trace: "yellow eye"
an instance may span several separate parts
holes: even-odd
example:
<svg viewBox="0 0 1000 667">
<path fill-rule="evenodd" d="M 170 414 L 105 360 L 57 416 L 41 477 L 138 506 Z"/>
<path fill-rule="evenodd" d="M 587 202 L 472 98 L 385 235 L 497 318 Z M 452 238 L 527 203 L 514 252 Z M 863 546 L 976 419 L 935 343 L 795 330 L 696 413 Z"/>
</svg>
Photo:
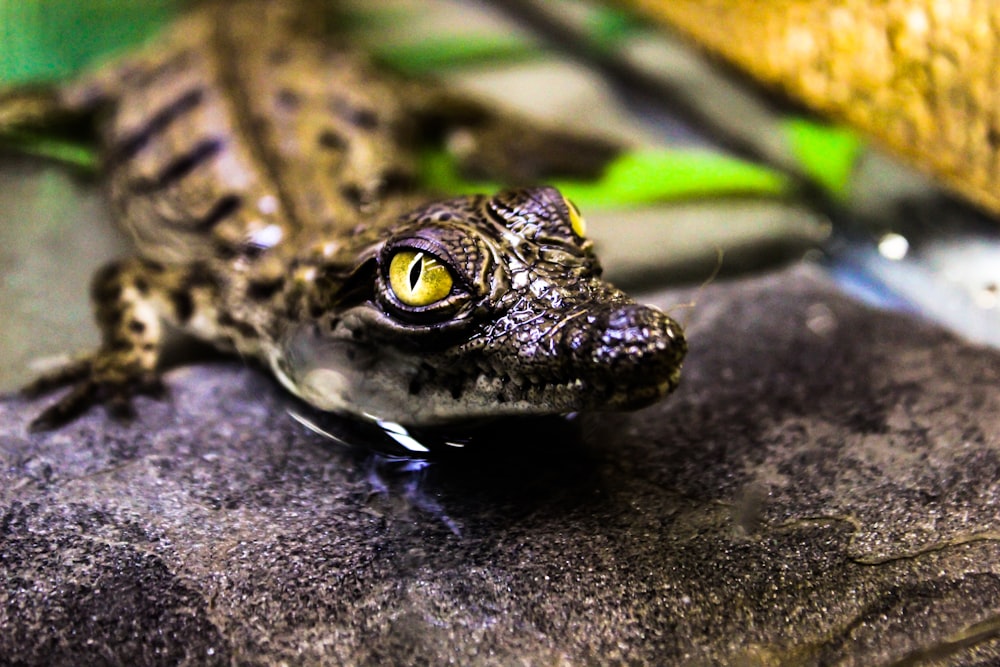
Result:
<svg viewBox="0 0 1000 667">
<path fill-rule="evenodd" d="M 566 204 L 569 212 L 569 218 L 572 230 L 579 238 L 586 238 L 586 223 L 579 210 L 569 199 L 563 198 Z"/>
<path fill-rule="evenodd" d="M 416 307 L 426 306 L 442 300 L 450 294 L 453 284 L 453 280 L 449 270 L 434 256 L 422 251 L 406 249 L 396 252 L 391 261 L 389 269 L 389 285 L 396 297 L 405 305 Z"/>
</svg>

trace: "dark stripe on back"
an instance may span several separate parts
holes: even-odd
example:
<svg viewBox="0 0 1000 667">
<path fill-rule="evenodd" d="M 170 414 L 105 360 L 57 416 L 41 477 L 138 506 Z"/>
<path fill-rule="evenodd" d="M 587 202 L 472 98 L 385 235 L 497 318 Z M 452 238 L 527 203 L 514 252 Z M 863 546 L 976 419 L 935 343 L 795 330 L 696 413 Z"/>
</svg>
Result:
<svg viewBox="0 0 1000 667">
<path fill-rule="evenodd" d="M 123 73 L 122 82 L 127 86 L 137 88 L 145 88 L 159 82 L 163 78 L 173 75 L 182 71 L 192 63 L 194 54 L 189 50 L 183 50 L 156 64 L 144 64 L 128 69 Z"/>
<path fill-rule="evenodd" d="M 200 165 L 210 160 L 224 149 L 224 141 L 215 138 L 201 140 L 189 151 L 181 155 L 168 164 L 153 179 L 136 179 L 133 188 L 140 193 L 149 193 L 165 188 L 187 176 Z"/>
<path fill-rule="evenodd" d="M 209 231 L 219 223 L 233 214 L 240 208 L 242 201 L 238 195 L 231 195 L 224 196 L 217 200 L 212 207 L 204 217 L 194 223 L 193 228 L 198 231 Z"/>
<path fill-rule="evenodd" d="M 121 162 L 134 158 L 150 141 L 153 137 L 161 133 L 166 129 L 176 120 L 198 106 L 204 100 L 204 89 L 196 88 L 187 92 L 158 111 L 141 127 L 118 141 L 111 151 L 112 161 Z"/>
</svg>

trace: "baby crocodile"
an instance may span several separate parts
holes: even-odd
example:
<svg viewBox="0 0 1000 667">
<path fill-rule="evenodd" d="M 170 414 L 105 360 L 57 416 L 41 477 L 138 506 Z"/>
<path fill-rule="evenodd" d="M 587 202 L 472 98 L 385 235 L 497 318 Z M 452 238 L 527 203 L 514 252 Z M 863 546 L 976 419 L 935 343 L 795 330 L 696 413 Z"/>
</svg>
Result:
<svg viewBox="0 0 1000 667">
<path fill-rule="evenodd" d="M 680 325 L 661 312 L 637 303 L 601 278 L 601 268 L 577 208 L 552 187 L 510 189 L 491 196 L 440 197 L 421 191 L 416 176 L 416 155 L 431 141 L 443 144 L 472 172 L 522 182 L 557 174 L 592 178 L 620 149 L 609 142 L 533 125 L 425 82 L 416 83 L 384 72 L 331 36 L 323 3 L 251 1 L 202 5 L 177 21 L 158 42 L 62 87 L 0 94 L 0 126 L 31 126 L 84 117 L 96 119 L 112 209 L 137 246 L 137 257 L 113 263 L 97 273 L 91 289 L 104 342 L 100 348 L 37 380 L 28 391 L 73 387 L 33 422 L 35 429 L 59 426 L 101 402 L 115 414 L 131 415 L 131 395 L 156 389 L 164 321 L 222 348 L 263 362 L 289 390 L 320 409 L 409 425 L 427 425 L 469 418 L 644 407 L 676 388 L 686 345 Z"/>
</svg>

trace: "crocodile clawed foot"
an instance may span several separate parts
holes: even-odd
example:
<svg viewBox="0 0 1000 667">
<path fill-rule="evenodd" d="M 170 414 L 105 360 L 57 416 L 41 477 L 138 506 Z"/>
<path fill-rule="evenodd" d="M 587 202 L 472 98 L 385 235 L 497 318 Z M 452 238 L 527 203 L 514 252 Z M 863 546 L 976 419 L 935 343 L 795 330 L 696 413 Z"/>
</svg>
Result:
<svg viewBox="0 0 1000 667">
<path fill-rule="evenodd" d="M 97 404 L 103 404 L 110 415 L 117 420 L 128 421 L 137 416 L 131 399 L 138 394 L 160 398 L 164 396 L 166 390 L 157 372 L 144 369 L 112 353 L 102 351 L 94 355 L 75 360 L 40 377 L 22 389 L 22 393 L 28 396 L 37 396 L 67 385 L 72 385 L 71 389 L 55 403 L 47 408 L 29 423 L 28 429 L 32 432 L 46 431 L 62 426 L 76 419 Z"/>
</svg>

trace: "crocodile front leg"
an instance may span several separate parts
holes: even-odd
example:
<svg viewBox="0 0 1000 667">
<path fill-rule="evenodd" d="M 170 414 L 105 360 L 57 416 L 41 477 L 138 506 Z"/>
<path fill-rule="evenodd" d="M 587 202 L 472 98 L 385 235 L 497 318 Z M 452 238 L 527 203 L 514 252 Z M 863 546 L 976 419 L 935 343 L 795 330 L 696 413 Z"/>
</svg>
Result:
<svg viewBox="0 0 1000 667">
<path fill-rule="evenodd" d="M 98 350 L 81 356 L 43 375 L 22 390 L 29 395 L 37 395 L 71 384 L 72 389 L 32 421 L 29 428 L 35 431 L 58 427 L 72 420 L 96 404 L 104 404 L 112 415 L 123 419 L 135 416 L 131 398 L 137 394 L 157 395 L 162 392 L 158 367 L 163 339 L 163 318 L 177 322 L 188 318 L 193 307 L 189 291 L 193 273 L 188 267 L 167 267 L 137 259 L 131 259 L 110 264 L 97 273 L 92 284 L 92 295 L 103 342 Z"/>
</svg>

